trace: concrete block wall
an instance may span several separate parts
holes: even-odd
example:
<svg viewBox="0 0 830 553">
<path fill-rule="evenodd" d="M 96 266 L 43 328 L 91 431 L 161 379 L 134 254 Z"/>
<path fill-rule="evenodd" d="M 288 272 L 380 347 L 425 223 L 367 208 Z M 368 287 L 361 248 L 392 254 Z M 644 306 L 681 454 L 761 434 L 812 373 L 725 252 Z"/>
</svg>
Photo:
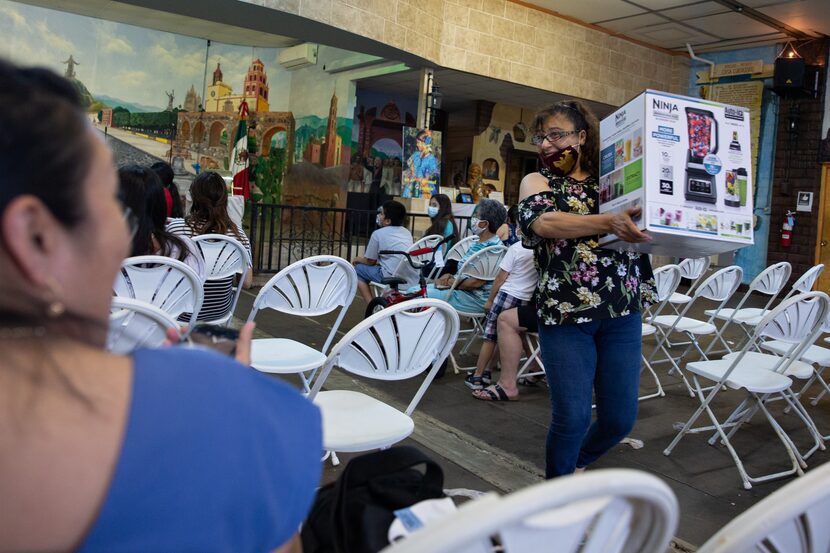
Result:
<svg viewBox="0 0 830 553">
<path fill-rule="evenodd" d="M 550 91 L 613 105 L 620 105 L 646 88 L 681 93 L 685 91 L 689 66 L 687 58 L 640 45 L 567 20 L 545 11 L 508 0 L 241 0 L 305 17 L 391 45 L 443 66 Z"/>
</svg>

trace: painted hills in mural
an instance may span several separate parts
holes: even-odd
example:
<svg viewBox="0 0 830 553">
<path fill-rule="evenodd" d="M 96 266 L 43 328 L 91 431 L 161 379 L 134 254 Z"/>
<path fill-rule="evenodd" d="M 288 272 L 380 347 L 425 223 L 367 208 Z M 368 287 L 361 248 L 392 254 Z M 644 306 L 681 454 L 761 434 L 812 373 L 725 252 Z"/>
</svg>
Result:
<svg viewBox="0 0 830 553">
<path fill-rule="evenodd" d="M 135 102 L 126 101 L 121 99 L 103 94 L 97 94 L 95 98 L 109 107 L 122 107 L 133 113 L 143 112 L 142 113 L 163 111 L 163 108 L 156 106 L 151 106 Z"/>
</svg>

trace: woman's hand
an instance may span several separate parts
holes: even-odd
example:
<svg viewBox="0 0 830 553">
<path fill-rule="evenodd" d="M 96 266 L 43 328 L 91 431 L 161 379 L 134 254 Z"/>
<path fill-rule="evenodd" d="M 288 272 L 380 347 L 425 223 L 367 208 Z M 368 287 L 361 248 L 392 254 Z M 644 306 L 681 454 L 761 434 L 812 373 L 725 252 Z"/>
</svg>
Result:
<svg viewBox="0 0 830 553">
<path fill-rule="evenodd" d="M 626 242 L 633 243 L 639 243 L 651 240 L 650 236 L 640 230 L 632 219 L 641 216 L 642 211 L 640 207 L 634 207 L 621 212 L 613 214 L 610 223 L 610 232 Z"/>
<path fill-rule="evenodd" d="M 494 302 L 490 299 L 489 298 L 485 304 L 484 303 L 483 309 L 485 313 L 489 313 L 492 307 L 493 303 Z"/>
</svg>

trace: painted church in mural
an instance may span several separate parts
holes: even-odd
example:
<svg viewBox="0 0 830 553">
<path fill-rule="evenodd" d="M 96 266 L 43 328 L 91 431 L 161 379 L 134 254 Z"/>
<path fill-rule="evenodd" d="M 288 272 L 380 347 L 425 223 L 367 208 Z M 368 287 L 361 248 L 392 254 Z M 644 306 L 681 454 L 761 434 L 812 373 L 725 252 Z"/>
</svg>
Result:
<svg viewBox="0 0 830 553">
<path fill-rule="evenodd" d="M 269 90 L 268 79 L 264 64 L 261 59 L 257 58 L 251 62 L 246 74 L 242 89 L 239 93 L 235 93 L 233 87 L 224 81 L 220 62 L 213 71 L 211 83 L 207 88 L 202 111 L 198 107 L 201 101 L 192 84 L 185 101 L 186 110 L 178 112 L 176 137 L 172 146 L 173 154 L 191 162 L 198 162 L 203 170 L 224 170 L 228 168 L 231 145 L 227 137 L 234 136 L 239 120 L 239 109 L 243 99 L 249 105 L 249 136 L 257 147 L 257 155 L 267 156 L 273 147 L 286 148 L 289 164 L 293 157 L 295 122 L 293 112 L 269 111 Z"/>
</svg>

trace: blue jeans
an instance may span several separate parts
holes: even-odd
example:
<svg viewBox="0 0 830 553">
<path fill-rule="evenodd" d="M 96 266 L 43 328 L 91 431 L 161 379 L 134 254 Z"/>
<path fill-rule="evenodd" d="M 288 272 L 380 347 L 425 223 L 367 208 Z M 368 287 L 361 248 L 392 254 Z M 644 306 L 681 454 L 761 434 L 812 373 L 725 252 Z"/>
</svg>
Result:
<svg viewBox="0 0 830 553">
<path fill-rule="evenodd" d="M 627 436 L 633 427 L 637 416 L 642 341 L 641 317 L 639 313 L 632 313 L 626 316 L 584 323 L 552 326 L 539 324 L 541 354 L 549 386 L 552 414 L 546 445 L 546 479 L 573 473 L 576 467 L 584 467 L 594 461 Z M 592 389 L 596 396 L 596 419 L 592 425 Z"/>
</svg>

